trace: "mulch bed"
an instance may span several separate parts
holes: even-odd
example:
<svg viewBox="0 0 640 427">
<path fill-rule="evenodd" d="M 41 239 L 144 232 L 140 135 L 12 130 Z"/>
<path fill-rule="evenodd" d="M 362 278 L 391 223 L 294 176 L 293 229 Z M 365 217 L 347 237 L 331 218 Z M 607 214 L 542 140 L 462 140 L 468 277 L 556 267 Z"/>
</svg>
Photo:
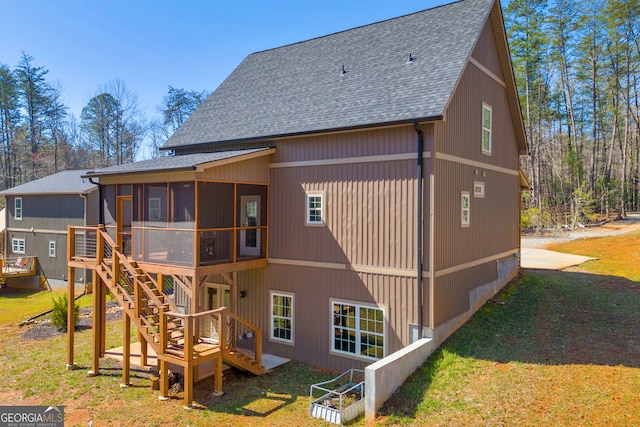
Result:
<svg viewBox="0 0 640 427">
<path fill-rule="evenodd" d="M 24 326 L 28 328 L 21 336 L 21 339 L 28 340 L 42 340 L 57 336 L 66 334 L 66 331 L 55 327 L 51 324 L 50 314 L 41 316 Z M 77 331 L 91 329 L 92 325 L 92 307 L 88 307 L 80 309 L 79 316 L 75 329 Z M 123 310 L 117 301 L 111 301 L 106 304 L 107 308 L 106 317 L 107 321 L 122 319 L 123 314 Z"/>
</svg>

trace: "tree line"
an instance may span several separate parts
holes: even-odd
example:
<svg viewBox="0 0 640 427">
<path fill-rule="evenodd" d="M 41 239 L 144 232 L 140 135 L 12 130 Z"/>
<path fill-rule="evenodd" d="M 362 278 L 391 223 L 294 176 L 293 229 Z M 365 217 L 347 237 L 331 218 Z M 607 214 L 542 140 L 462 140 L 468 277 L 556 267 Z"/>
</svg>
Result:
<svg viewBox="0 0 640 427">
<path fill-rule="evenodd" d="M 532 191 L 524 197 L 523 226 L 542 227 L 560 224 L 574 226 L 614 215 L 622 219 L 626 211 L 639 209 L 640 155 L 639 87 L 640 81 L 640 2 L 635 0 L 511 0 L 504 13 L 512 58 L 531 155 L 523 165 L 532 185 Z"/>
<path fill-rule="evenodd" d="M 119 79 L 111 80 L 100 87 L 82 110 L 79 118 L 69 113 L 68 108 L 62 101 L 62 89 L 60 83 L 47 80 L 48 68 L 35 65 L 35 58 L 23 52 L 18 64 L 14 69 L 0 62 L 0 165 L 2 176 L 0 187 L 5 189 L 64 170 L 75 169 L 91 169 L 131 162 L 139 156 L 143 143 L 148 143 L 150 151 L 142 157 L 160 156 L 159 148 L 206 98 L 208 92 L 173 88 L 169 86 L 161 104 L 157 108 L 159 116 L 148 121 L 141 111 L 137 95 Z"/>
</svg>

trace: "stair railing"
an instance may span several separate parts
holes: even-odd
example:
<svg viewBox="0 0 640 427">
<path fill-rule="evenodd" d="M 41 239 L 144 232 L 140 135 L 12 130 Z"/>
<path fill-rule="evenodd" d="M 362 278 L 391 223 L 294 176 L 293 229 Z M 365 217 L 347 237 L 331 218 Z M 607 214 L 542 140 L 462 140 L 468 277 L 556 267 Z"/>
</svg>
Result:
<svg viewBox="0 0 640 427">
<path fill-rule="evenodd" d="M 247 355 L 251 355 L 258 366 L 262 366 L 262 332 L 261 328 L 255 327 L 232 312 L 227 312 L 228 319 L 226 323 L 228 330 L 228 337 L 227 346 L 236 349 L 240 350 Z"/>
</svg>

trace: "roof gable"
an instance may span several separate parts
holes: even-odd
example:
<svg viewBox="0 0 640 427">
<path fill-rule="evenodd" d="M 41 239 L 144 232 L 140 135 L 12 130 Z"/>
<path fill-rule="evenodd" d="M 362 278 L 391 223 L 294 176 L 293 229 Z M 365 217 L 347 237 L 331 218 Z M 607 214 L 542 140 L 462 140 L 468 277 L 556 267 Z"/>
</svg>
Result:
<svg viewBox="0 0 640 427">
<path fill-rule="evenodd" d="M 238 141 L 437 119 L 441 118 L 495 0 L 463 0 L 458 2 L 298 43 L 249 55 L 192 115 L 189 119 L 162 147 L 168 149 L 221 142 Z"/>
</svg>

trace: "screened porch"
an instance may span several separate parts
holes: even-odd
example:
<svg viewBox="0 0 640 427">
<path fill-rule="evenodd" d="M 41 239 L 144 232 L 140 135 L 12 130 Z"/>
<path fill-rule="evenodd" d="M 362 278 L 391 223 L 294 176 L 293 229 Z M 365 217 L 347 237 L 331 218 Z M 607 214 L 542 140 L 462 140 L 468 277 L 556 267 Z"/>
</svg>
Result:
<svg viewBox="0 0 640 427">
<path fill-rule="evenodd" d="M 143 263 L 194 268 L 267 258 L 267 241 L 268 185 L 262 184 L 195 180 L 175 182 L 160 182 L 133 184 L 112 184 L 102 186 L 106 230 L 124 253 L 139 263 Z"/>
</svg>

